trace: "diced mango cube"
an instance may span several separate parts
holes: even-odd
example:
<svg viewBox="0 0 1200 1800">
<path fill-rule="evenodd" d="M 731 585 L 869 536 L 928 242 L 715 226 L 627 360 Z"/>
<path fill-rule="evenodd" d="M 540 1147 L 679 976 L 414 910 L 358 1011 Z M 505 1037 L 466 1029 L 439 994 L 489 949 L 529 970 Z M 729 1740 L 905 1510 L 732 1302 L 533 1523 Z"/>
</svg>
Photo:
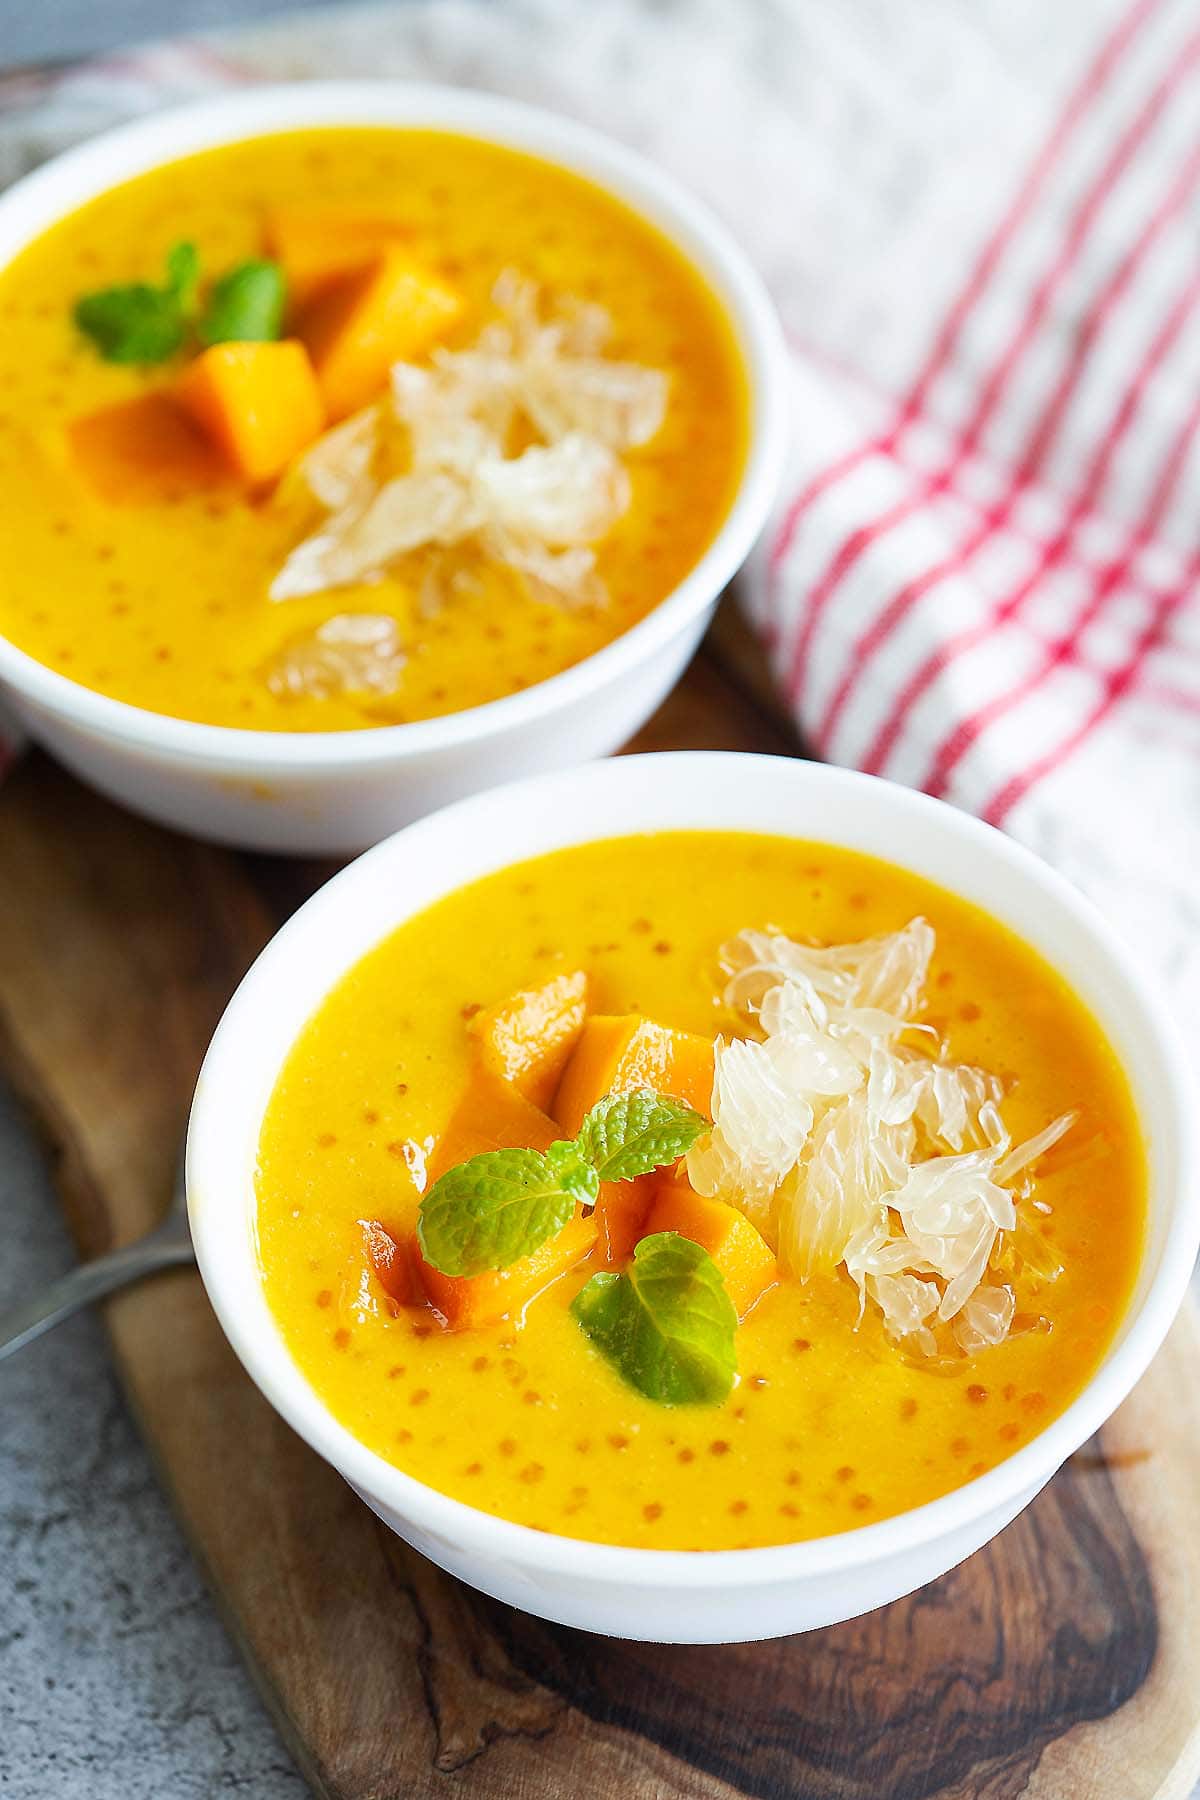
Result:
<svg viewBox="0 0 1200 1800">
<path fill-rule="evenodd" d="M 343 278 L 317 295 L 299 314 L 296 330 L 308 348 L 330 419 L 340 419 L 364 407 L 386 387 L 390 365 L 422 353 L 449 330 L 464 309 L 460 295 L 435 275 L 417 266 L 403 250 L 389 250 L 361 271 Z"/>
<path fill-rule="evenodd" d="M 481 1065 L 499 1078 L 514 1085 L 521 1094 L 545 1111 L 551 1104 L 564 1067 L 581 1034 L 586 1017 L 588 980 L 584 971 L 556 975 L 537 987 L 520 991 L 473 1016 L 469 1029 L 478 1042 Z"/>
<path fill-rule="evenodd" d="M 322 289 L 366 267 L 389 249 L 402 244 L 412 236 L 411 227 L 398 215 L 347 207 L 314 208 L 284 204 L 269 208 L 263 220 L 267 253 L 283 267 L 290 301 L 300 306 Z"/>
<path fill-rule="evenodd" d="M 595 1210 L 595 1216 L 599 1231 L 598 1250 L 609 1267 L 621 1267 L 628 1261 L 638 1240 L 645 1234 L 645 1221 L 658 1192 L 658 1177 L 655 1172 L 629 1180 L 601 1183 Z"/>
<path fill-rule="evenodd" d="M 152 392 L 107 407 L 71 422 L 66 431 L 71 459 L 86 483 L 99 498 L 111 504 L 147 504 L 215 486 L 230 475 L 223 458 L 190 415 L 167 394 Z"/>
<path fill-rule="evenodd" d="M 688 1033 L 675 1031 L 635 1015 L 595 1015 L 587 1020 L 577 1045 L 565 1069 L 554 1103 L 554 1115 L 567 1136 L 576 1134 L 588 1110 L 605 1095 L 645 1087 L 673 1096 L 710 1118 L 714 1068 L 713 1041 Z"/>
<path fill-rule="evenodd" d="M 681 1176 L 659 1177 L 658 1192 L 646 1218 L 643 1235 L 673 1231 L 701 1245 L 710 1255 L 724 1279 L 727 1292 L 741 1320 L 779 1277 L 777 1262 L 766 1241 L 740 1211 L 724 1202 L 698 1195 Z"/>
<path fill-rule="evenodd" d="M 480 1327 L 519 1312 L 547 1286 L 588 1255 L 595 1245 L 598 1229 L 595 1216 L 575 1215 L 556 1235 L 506 1269 L 485 1271 L 471 1277 L 451 1277 L 441 1273 L 422 1260 L 419 1268 L 429 1302 L 449 1327 L 459 1330 Z"/>
<path fill-rule="evenodd" d="M 510 1084 L 487 1070 L 477 1069 L 436 1144 L 426 1168 L 429 1187 L 449 1169 L 483 1152 L 508 1147 L 527 1147 L 544 1152 L 559 1135 L 555 1122 Z"/>
<path fill-rule="evenodd" d="M 319 436 L 325 424 L 324 407 L 306 347 L 292 339 L 278 342 L 227 342 L 214 345 L 199 355 L 181 375 L 174 391 L 179 402 L 210 437 L 239 476 L 253 483 L 276 477 L 293 458 Z"/>
<path fill-rule="evenodd" d="M 413 1232 L 397 1233 L 391 1231 L 378 1221 L 360 1221 L 364 1245 L 376 1279 L 387 1297 L 403 1306 L 422 1305 L 426 1298 L 420 1275 L 420 1254 Z"/>
</svg>

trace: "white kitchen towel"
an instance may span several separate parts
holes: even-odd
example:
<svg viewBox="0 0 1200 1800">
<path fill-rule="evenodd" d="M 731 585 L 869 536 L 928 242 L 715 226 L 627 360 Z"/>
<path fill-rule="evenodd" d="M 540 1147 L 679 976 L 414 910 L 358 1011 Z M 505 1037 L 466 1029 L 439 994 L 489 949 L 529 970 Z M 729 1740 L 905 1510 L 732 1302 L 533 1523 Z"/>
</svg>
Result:
<svg viewBox="0 0 1200 1800">
<path fill-rule="evenodd" d="M 1180 1019 L 1200 1052 L 1200 471 L 1200 16 L 1187 0 L 629 0 L 407 0 L 406 4 L 295 14 L 271 26 L 114 57 L 63 74 L 27 75 L 0 85 L 0 177 L 9 178 L 56 149 L 126 115 L 239 81 L 345 74 L 431 78 L 515 94 L 598 124 L 668 166 L 725 216 L 767 278 L 794 344 L 795 456 L 780 509 L 742 586 L 804 740 L 820 755 L 923 787 L 990 818 L 1041 852 L 1090 893 L 1168 980 Z"/>
</svg>

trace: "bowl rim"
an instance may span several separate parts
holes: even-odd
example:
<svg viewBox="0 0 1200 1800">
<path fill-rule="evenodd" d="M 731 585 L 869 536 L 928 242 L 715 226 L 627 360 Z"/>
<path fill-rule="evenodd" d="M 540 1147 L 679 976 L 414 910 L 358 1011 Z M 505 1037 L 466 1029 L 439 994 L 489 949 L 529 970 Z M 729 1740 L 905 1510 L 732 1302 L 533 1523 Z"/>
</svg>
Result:
<svg viewBox="0 0 1200 1800">
<path fill-rule="evenodd" d="M 393 126 L 456 132 L 532 155 L 590 181 L 660 232 L 711 287 L 731 332 L 746 382 L 749 418 L 744 468 L 722 524 L 694 567 L 642 619 L 579 662 L 523 690 L 456 713 L 397 725 L 305 733 L 212 725 L 152 711 L 95 691 L 48 667 L 0 634 L 0 679 L 22 700 L 126 746 L 233 772 L 265 776 L 390 763 L 458 747 L 529 724 L 581 700 L 653 655 L 701 615 L 741 566 L 762 529 L 780 481 L 787 447 L 787 354 L 781 325 L 764 284 L 725 225 L 670 174 L 618 141 L 561 114 L 479 90 L 399 80 L 339 80 L 266 84 L 152 113 L 88 139 L 25 176 L 0 196 L 0 269 L 71 212 L 120 183 L 208 148 L 311 128 Z"/>
<path fill-rule="evenodd" d="M 1079 890 L 1024 846 L 963 811 L 910 789 L 856 771 L 752 753 L 692 751 L 622 757 L 510 783 L 445 807 L 384 840 L 323 885 L 276 933 L 239 986 L 217 1028 L 199 1078 L 187 1134 L 189 1207 L 199 1267 L 217 1317 L 245 1368 L 277 1411 L 361 1493 L 462 1553 L 533 1567 L 543 1574 L 607 1585 L 633 1582 L 647 1589 L 744 1587 L 821 1577 L 906 1554 L 1022 1506 L 1110 1416 L 1151 1363 L 1185 1296 L 1200 1244 L 1200 1122 L 1188 1053 L 1157 989 L 1118 934 Z M 1178 1169 L 1173 1191 L 1161 1198 L 1167 1225 L 1156 1269 L 1140 1300 L 1132 1296 L 1117 1335 L 1081 1392 L 1033 1438 L 986 1473 L 918 1506 L 858 1528 L 797 1542 L 734 1550 L 664 1550 L 601 1543 L 540 1531 L 478 1509 L 407 1474 L 368 1448 L 332 1415 L 295 1363 L 263 1296 L 283 1378 L 262 1367 L 261 1345 L 224 1290 L 231 1234 L 218 1226 L 219 1209 L 202 1197 L 213 1183 L 208 1169 L 221 1131 L 221 1095 L 229 1046 L 256 1009 L 265 974 L 286 963 L 302 930 L 333 922 L 354 894 L 385 880 L 392 865 L 421 853 L 421 839 L 456 833 L 470 844 L 473 819 L 495 804 L 560 817 L 573 789 L 608 780 L 626 788 L 632 813 L 623 831 L 670 830 L 670 825 L 638 823 L 639 796 L 651 788 L 651 773 L 704 789 L 723 777 L 825 788 L 835 820 L 838 801 L 870 788 L 906 827 L 947 832 L 993 868 L 1002 863 L 1049 904 L 1083 941 L 1148 1043 L 1163 1083 L 1169 1157 Z M 343 974 L 387 933 L 354 944 L 342 964 Z M 393 929 L 434 900 L 398 904 Z M 482 867 L 440 891 L 448 894 L 489 871 Z M 306 1019 L 321 1004 L 337 977 L 312 996 Z M 566 831 L 562 844 L 597 841 Z"/>
</svg>

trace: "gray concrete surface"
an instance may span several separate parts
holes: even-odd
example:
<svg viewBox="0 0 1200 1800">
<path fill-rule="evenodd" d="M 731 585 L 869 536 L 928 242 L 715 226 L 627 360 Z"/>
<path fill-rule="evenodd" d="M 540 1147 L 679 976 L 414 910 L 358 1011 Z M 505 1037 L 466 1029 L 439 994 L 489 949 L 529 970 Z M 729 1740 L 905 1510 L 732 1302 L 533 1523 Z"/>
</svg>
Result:
<svg viewBox="0 0 1200 1800">
<path fill-rule="evenodd" d="M 300 10 L 303 5 L 329 4 L 329 0 L 174 0 L 106 0 L 99 6 L 92 0 L 49 0 L 38 6 L 27 0 L 0 0 L 0 68 L 90 54 L 130 43 L 176 33 L 215 29 L 230 23 L 263 18 L 286 11 Z"/>
<path fill-rule="evenodd" d="M 6 1800 L 202 1800 L 237 1791 L 261 1800 L 303 1800 L 305 1790 L 216 1615 L 116 1387 L 100 1322 L 85 1314 L 0 1364 L 0 1792 Z M 0 1308 L 69 1267 L 73 1254 L 44 1164 L 13 1101 L 0 1089 Z"/>
</svg>

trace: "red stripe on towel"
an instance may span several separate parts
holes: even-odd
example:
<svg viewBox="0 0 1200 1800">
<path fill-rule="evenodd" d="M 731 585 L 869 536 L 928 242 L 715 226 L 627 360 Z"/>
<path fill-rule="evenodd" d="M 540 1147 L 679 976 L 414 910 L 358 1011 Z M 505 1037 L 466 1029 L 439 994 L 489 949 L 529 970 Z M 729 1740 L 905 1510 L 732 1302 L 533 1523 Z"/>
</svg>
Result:
<svg viewBox="0 0 1200 1800">
<path fill-rule="evenodd" d="M 930 567 L 896 593 L 854 645 L 842 677 L 814 734 L 818 745 L 826 749 L 866 659 L 872 657 L 932 585 L 961 571 L 997 529 L 1004 525 L 1028 483 L 1027 467 L 1046 452 L 1059 430 L 1083 372 L 1085 358 L 1163 228 L 1181 208 L 1200 177 L 1200 144 L 1196 145 L 1165 198 L 1097 298 L 1084 321 L 1064 373 L 1038 419 L 1018 471 L 1001 499 L 981 514 L 978 525 L 955 553 Z M 903 728 L 906 707 L 923 693 L 945 664 L 932 667 L 933 658 L 908 683 L 868 752 L 867 768 L 877 769 L 892 750 Z M 1040 574 L 1048 567 L 1045 548 L 1035 573 Z M 963 634 L 964 649 L 975 641 L 974 634 Z M 945 656 L 955 654 L 953 643 L 937 654 Z M 983 629 L 991 630 L 994 618 Z"/>
<path fill-rule="evenodd" d="M 1064 559 L 1077 529 L 1124 438 L 1146 384 L 1190 313 L 1200 291 L 1197 277 L 1183 291 L 1146 354 L 1113 419 L 1063 525 L 1043 551 L 1032 574 L 985 621 L 951 638 L 932 653 L 903 687 L 861 766 L 870 772 L 879 772 L 901 735 L 910 709 L 955 659 L 989 636 L 1018 612 L 1039 578 Z M 931 793 L 941 791 L 953 763 L 964 753 L 988 721 L 988 707 L 968 720 L 963 720 L 935 754 L 927 779 Z"/>
<path fill-rule="evenodd" d="M 1103 679 L 1101 698 L 1081 722 L 1055 747 L 1041 755 L 1005 783 L 982 810 L 982 817 L 999 826 L 1031 788 L 1067 760 L 1135 684 L 1175 612 L 1190 598 L 1200 574 L 1200 551 L 1190 557 L 1180 581 L 1158 597 L 1124 664 Z M 1120 586 L 1129 569 L 1165 516 L 1200 428 L 1200 396 L 1198 392 L 1163 465 L 1141 523 L 1124 554 L 1099 573 L 1096 584 L 1100 599 Z M 1200 698 L 1175 689 L 1171 699 L 1184 710 L 1200 710 Z M 1058 661 L 1074 660 L 1073 641 Z"/>
<path fill-rule="evenodd" d="M 1149 382 L 1174 343 L 1200 297 L 1200 275 L 1196 276 L 1181 293 L 1146 355 L 1096 455 L 1091 469 L 1061 528 L 1048 545 L 1034 570 L 993 614 L 991 620 L 947 645 L 947 660 L 990 635 L 994 626 L 1014 619 L 1039 580 L 1069 559 L 1078 527 L 1108 475 L 1114 455 L 1125 438 Z M 921 785 L 936 796 L 943 796 L 955 766 L 988 726 L 1036 688 L 1051 668 L 1068 657 L 1078 635 L 1092 622 L 1105 596 L 1098 583 L 1089 601 L 1052 657 L 1006 694 L 999 695 L 951 732 L 934 754 L 927 778 Z"/>
<path fill-rule="evenodd" d="M 775 572 L 790 550 L 803 515 L 823 493 L 875 452 L 891 452 L 897 439 L 923 411 L 931 388 L 940 374 L 951 362 L 966 323 L 983 296 L 1006 249 L 1033 206 L 1042 187 L 1078 125 L 1103 92 L 1131 44 L 1164 0 L 1138 0 L 1116 27 L 1073 92 L 995 232 L 991 236 L 937 334 L 924 363 L 887 433 L 864 441 L 811 479 L 790 504 L 778 528 L 769 556 L 770 571 Z M 768 595 L 770 617 L 777 622 L 777 589 L 774 597 Z"/>
<path fill-rule="evenodd" d="M 940 492 L 953 487 L 1051 301 L 1095 223 L 1103 205 L 1172 96 L 1200 57 L 1200 35 L 1196 35 L 1163 75 L 1108 156 L 1098 178 L 1073 216 L 1064 246 L 1039 283 L 1004 356 L 985 383 L 972 418 L 949 463 L 910 498 L 905 510 L 913 511 Z M 1006 518 L 1022 490 L 1024 457 L 1001 502 L 984 514 L 981 525 L 951 557 L 925 571 L 899 591 L 850 650 L 844 675 L 814 736 L 824 750 L 840 714 L 853 695 L 865 663 L 879 652 L 918 600 L 937 581 L 961 570 Z M 907 707 L 929 686 L 953 651 L 949 645 L 935 655 L 901 693 L 861 766 L 877 772 L 901 735 Z M 1060 422 L 1083 367 L 1071 358 L 1034 430 L 1031 448 Z M 1197 173 L 1189 163 L 1134 248 L 1136 266 Z M 804 634 L 805 650 L 836 583 L 830 582 L 811 599 Z M 1106 313 L 1134 274 L 1134 267 L 1112 279 L 1102 310 Z M 789 680 L 789 698 L 796 699 L 804 672 L 798 648 Z"/>
</svg>

